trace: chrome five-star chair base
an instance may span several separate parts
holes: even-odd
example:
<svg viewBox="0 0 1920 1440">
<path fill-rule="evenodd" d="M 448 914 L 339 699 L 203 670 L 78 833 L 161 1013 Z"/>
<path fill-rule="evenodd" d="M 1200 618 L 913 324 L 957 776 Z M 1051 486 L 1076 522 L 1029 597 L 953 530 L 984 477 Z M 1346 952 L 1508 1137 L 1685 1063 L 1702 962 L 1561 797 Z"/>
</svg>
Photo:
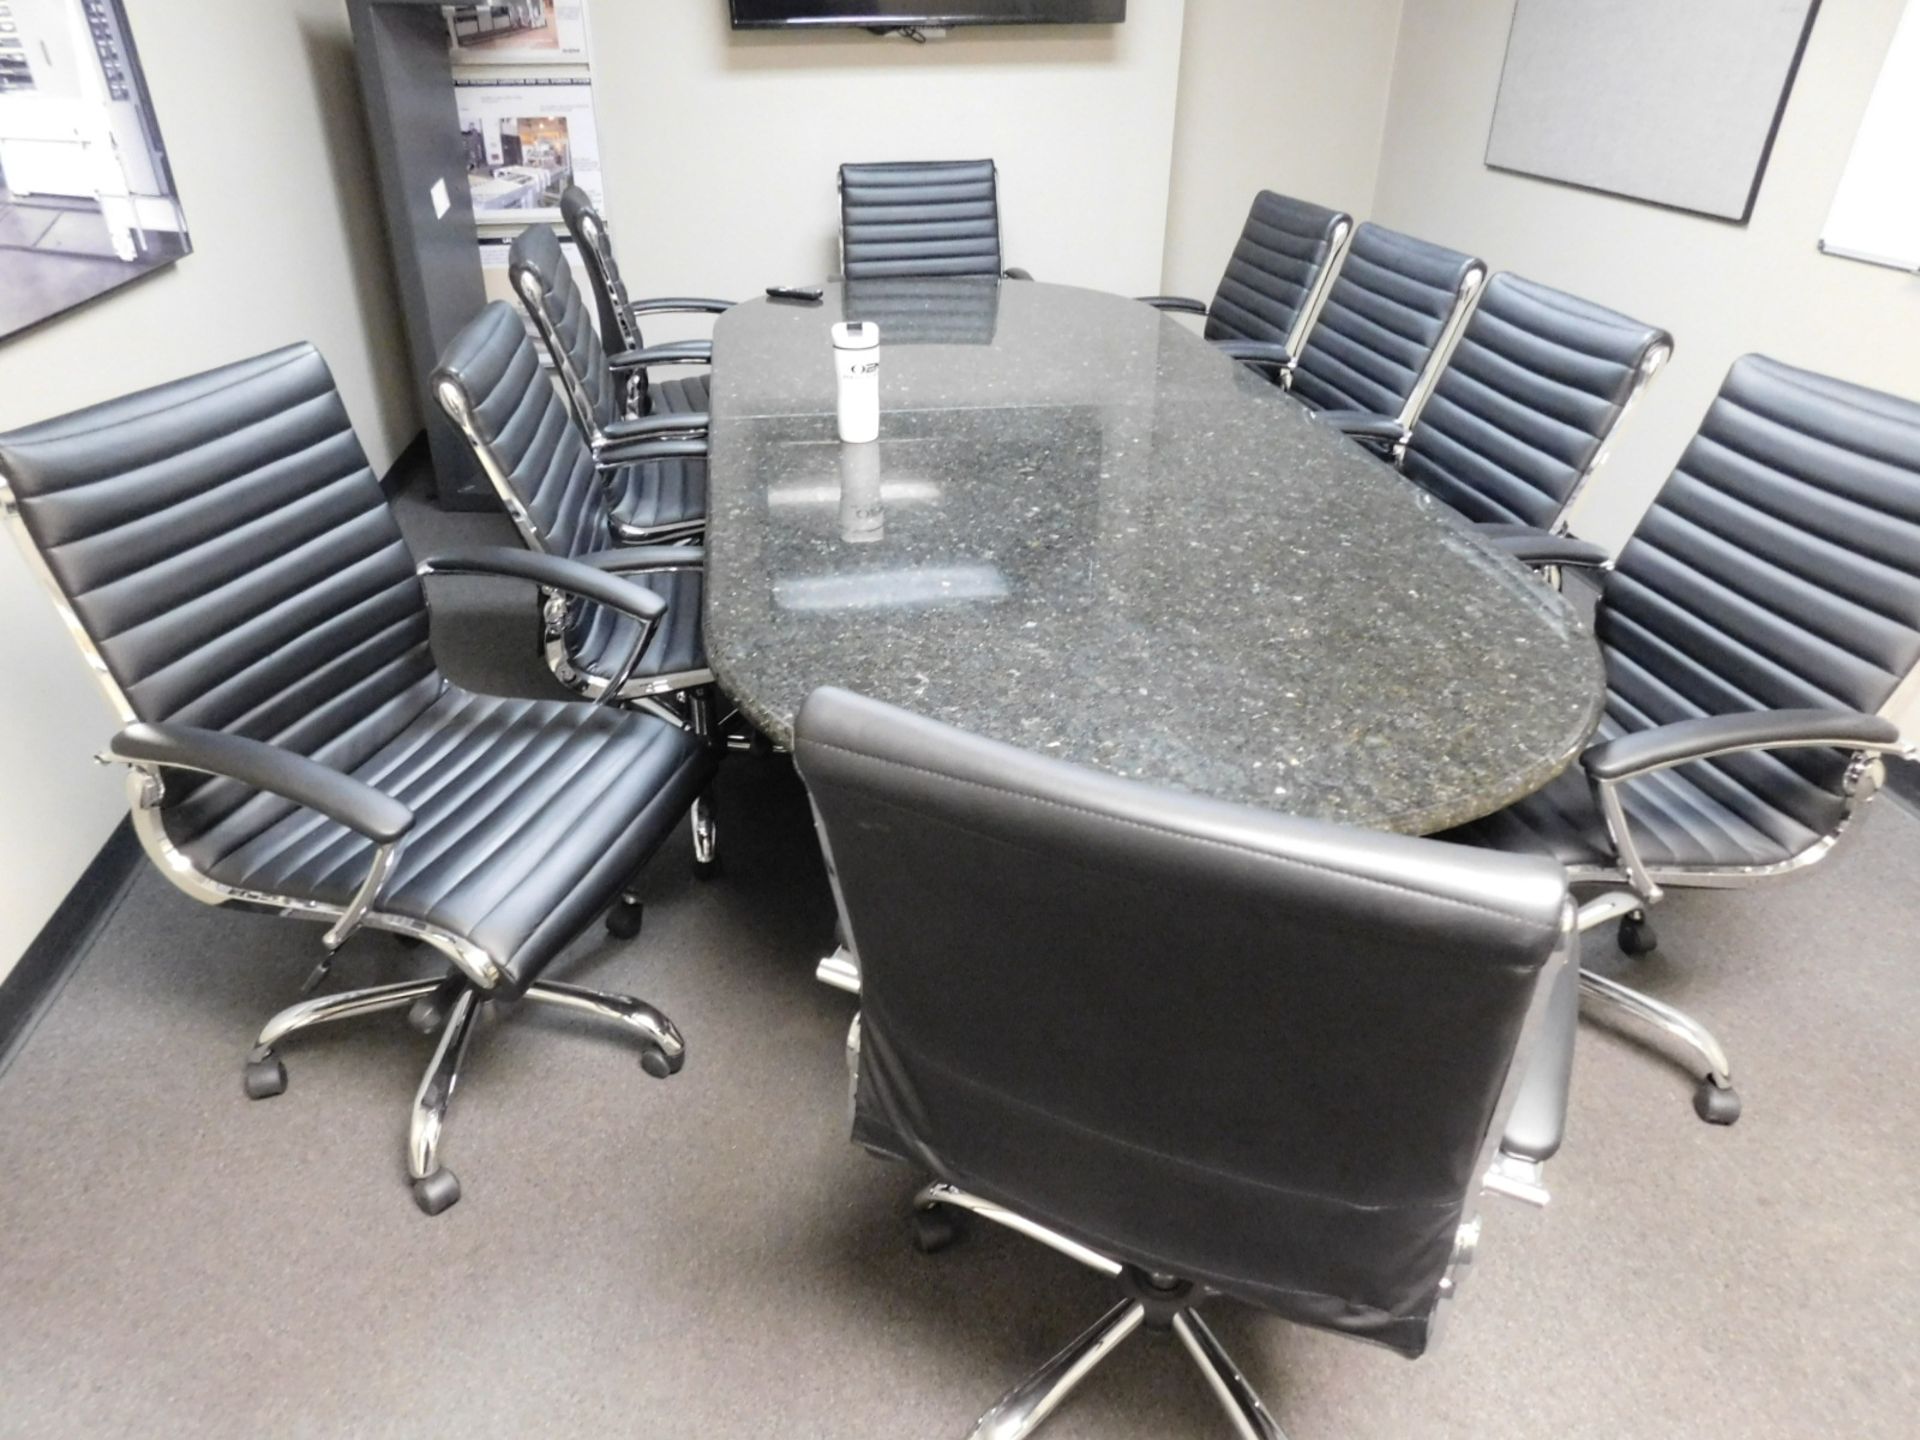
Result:
<svg viewBox="0 0 1920 1440">
<path fill-rule="evenodd" d="M 1195 1307 L 1207 1293 L 1182 1280 L 1151 1275 L 1095 1251 L 1004 1208 L 940 1181 L 925 1186 L 916 1197 L 916 1220 L 923 1249 L 941 1248 L 929 1236 L 952 1231 L 932 1220 L 943 1207 L 965 1211 L 1023 1234 L 1117 1280 L 1126 1294 L 1102 1316 L 984 1414 L 971 1433 L 971 1440 L 1018 1440 L 1033 1433 L 1092 1371 L 1140 1327 L 1174 1334 L 1199 1369 L 1242 1440 L 1285 1440 L 1284 1434 Z"/>
<path fill-rule="evenodd" d="M 412 1105 L 408 1145 L 408 1165 L 415 1201 L 427 1215 L 439 1214 L 460 1199 L 460 1182 L 439 1161 L 440 1142 L 447 1113 L 480 1012 L 490 1002 L 486 994 L 455 973 L 443 979 L 427 978 L 346 991 L 307 999 L 276 1014 L 262 1030 L 244 1068 L 247 1096 L 259 1100 L 283 1093 L 287 1084 L 286 1070 L 274 1047 L 294 1032 L 407 1007 L 413 1028 L 440 1037 Z M 637 998 L 548 981 L 534 981 L 519 998 L 522 1002 L 562 1008 L 621 1026 L 639 1044 L 642 1069 L 662 1080 L 682 1069 L 685 1044 L 670 1019 Z"/>
</svg>

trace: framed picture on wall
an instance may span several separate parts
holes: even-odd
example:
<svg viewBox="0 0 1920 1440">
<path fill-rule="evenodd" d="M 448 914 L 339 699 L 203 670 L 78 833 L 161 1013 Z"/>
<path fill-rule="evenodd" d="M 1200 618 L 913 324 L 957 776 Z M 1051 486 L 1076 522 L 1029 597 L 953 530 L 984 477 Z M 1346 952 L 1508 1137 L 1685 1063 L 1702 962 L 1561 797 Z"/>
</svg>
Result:
<svg viewBox="0 0 1920 1440">
<path fill-rule="evenodd" d="M 592 85 L 586 81 L 519 78 L 499 81 L 464 79 L 455 81 L 455 99 L 466 152 L 468 179 L 476 221 L 482 224 L 558 223 L 560 196 L 570 184 L 579 184 L 599 206 L 604 204 Z"/>
<path fill-rule="evenodd" d="M 445 7 L 453 64 L 458 67 L 505 65 L 560 65 L 583 66 L 589 63 L 585 0 L 504 0 L 500 3 L 452 5 Z"/>
<path fill-rule="evenodd" d="M 1750 218 L 1768 158 L 1819 3 L 1812 0 L 1516 0 L 1486 156 L 1488 166 L 1742 223 Z"/>
<path fill-rule="evenodd" d="M 0 0 L 0 339 L 19 332 L 167 266 L 190 252 L 188 231 L 122 0 Z"/>
</svg>

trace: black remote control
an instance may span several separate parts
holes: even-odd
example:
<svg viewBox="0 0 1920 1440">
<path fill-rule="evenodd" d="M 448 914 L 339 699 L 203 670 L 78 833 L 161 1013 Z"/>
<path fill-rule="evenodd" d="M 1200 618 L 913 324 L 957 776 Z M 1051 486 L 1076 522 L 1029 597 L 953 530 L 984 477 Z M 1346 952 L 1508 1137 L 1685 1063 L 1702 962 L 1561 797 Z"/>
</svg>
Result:
<svg viewBox="0 0 1920 1440">
<path fill-rule="evenodd" d="M 765 291 L 771 299 L 807 304 L 817 304 L 822 300 L 824 291 L 817 287 L 801 287 L 769 286 Z"/>
</svg>

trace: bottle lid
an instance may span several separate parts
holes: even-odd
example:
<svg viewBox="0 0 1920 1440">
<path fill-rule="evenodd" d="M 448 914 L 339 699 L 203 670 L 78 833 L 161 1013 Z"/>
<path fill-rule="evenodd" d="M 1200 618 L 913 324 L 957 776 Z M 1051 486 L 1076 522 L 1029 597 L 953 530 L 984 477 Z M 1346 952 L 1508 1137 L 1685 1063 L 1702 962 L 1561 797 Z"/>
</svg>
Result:
<svg viewBox="0 0 1920 1440">
<path fill-rule="evenodd" d="M 873 322 L 859 321 L 837 322 L 831 327 L 832 343 L 836 349 L 860 350 L 877 348 L 880 341 L 879 326 Z"/>
</svg>

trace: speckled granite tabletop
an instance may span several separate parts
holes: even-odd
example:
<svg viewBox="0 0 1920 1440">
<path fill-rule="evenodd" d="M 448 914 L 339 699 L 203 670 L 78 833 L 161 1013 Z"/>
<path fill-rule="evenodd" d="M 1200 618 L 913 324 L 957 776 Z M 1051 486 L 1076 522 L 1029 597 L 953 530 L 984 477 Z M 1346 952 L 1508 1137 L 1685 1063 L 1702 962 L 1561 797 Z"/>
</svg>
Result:
<svg viewBox="0 0 1920 1440">
<path fill-rule="evenodd" d="M 817 307 L 753 300 L 720 316 L 714 335 L 706 641 L 720 683 L 778 743 L 790 743 L 792 717 L 812 687 L 835 683 L 998 739 L 1118 774 L 1298 814 L 1409 832 L 1431 832 L 1490 812 L 1545 783 L 1574 757 L 1597 723 L 1605 681 L 1588 627 L 1556 592 L 1478 540 L 1443 506 L 1171 318 L 1123 297 L 1044 283 L 947 280 L 873 294 L 832 285 Z M 831 323 L 869 317 L 881 324 L 881 440 L 847 447 L 835 439 Z"/>
</svg>

